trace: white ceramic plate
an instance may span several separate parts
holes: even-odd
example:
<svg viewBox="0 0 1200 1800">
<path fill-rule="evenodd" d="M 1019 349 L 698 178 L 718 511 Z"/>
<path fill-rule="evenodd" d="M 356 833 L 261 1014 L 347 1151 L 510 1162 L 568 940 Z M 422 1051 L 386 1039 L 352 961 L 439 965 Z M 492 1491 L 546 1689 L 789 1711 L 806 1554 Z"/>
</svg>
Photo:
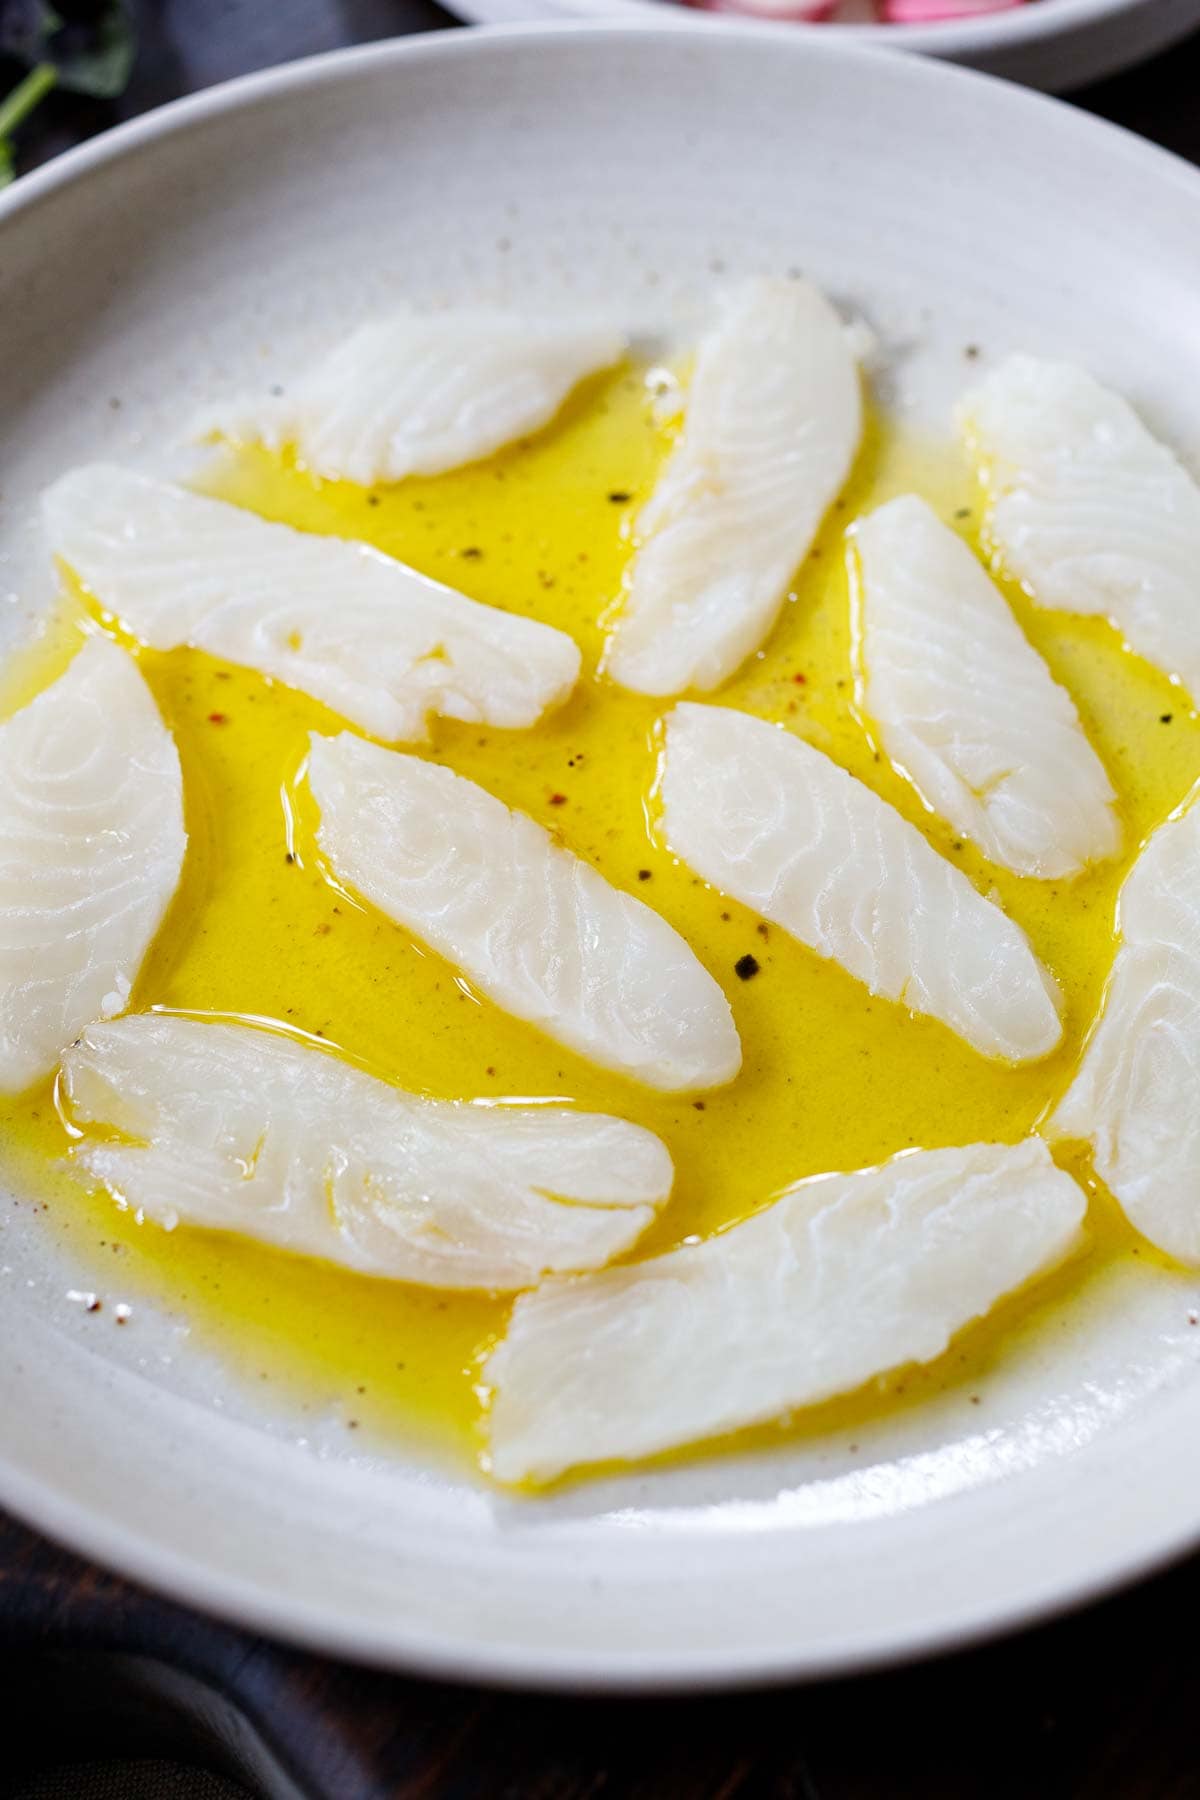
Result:
<svg viewBox="0 0 1200 1800">
<path fill-rule="evenodd" d="M 1126 391 L 1177 445 L 1200 447 L 1200 175 L 1126 135 L 1017 89 L 914 58 L 873 55 L 821 37 L 601 28 L 450 34 L 348 53 L 241 81 L 137 122 L 24 181 L 0 203 L 0 359 L 6 391 L 0 496 L 0 635 L 11 641 L 51 595 L 34 516 L 37 489 L 66 465 L 97 455 L 153 464 L 203 400 L 296 362 L 400 294 L 433 305 L 471 299 L 570 307 L 601 292 L 632 321 L 688 323 L 725 273 L 802 266 L 873 323 L 885 345 L 889 405 L 941 427 L 964 376 L 963 345 L 1076 355 Z M 1059 1331 L 997 1369 L 980 1408 L 960 1394 L 841 1439 L 606 1480 L 539 1501 L 511 1500 L 418 1454 L 355 1455 L 318 1396 L 303 1417 L 248 1391 L 187 1339 L 186 1321 L 140 1304 L 127 1331 L 70 1299 L 82 1276 L 54 1219 L 8 1195 L 0 1254 L 0 1499 L 54 1536 L 173 1594 L 280 1635 L 380 1663 L 517 1682 L 625 1687 L 726 1683 L 859 1667 L 987 1633 L 1095 1593 L 1182 1550 L 1200 1536 L 1200 1332 L 1187 1324 L 1200 1281 L 1128 1272 L 1063 1313 Z"/>
<path fill-rule="evenodd" d="M 777 38 L 818 32 L 822 37 L 907 50 L 976 68 L 1047 92 L 1064 93 L 1097 81 L 1162 52 L 1200 26 L 1200 0 L 1037 0 L 1009 11 L 921 24 L 895 26 L 878 23 L 869 0 L 840 0 L 835 19 L 814 25 L 793 21 L 754 21 L 693 10 L 682 0 L 445 0 L 457 15 L 476 24 L 505 24 L 532 20 L 661 22 L 701 30 L 753 29 Z"/>
</svg>

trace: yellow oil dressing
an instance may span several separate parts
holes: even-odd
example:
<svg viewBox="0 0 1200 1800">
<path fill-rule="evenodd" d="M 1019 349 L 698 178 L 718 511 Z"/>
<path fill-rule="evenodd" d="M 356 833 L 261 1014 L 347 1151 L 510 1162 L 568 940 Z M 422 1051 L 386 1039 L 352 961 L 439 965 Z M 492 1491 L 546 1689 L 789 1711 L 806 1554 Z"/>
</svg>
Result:
<svg viewBox="0 0 1200 1800">
<path fill-rule="evenodd" d="M 132 1004 L 272 1020 L 340 1048 L 406 1090 L 442 1097 L 545 1098 L 624 1116 L 662 1136 L 678 1171 L 672 1201 L 635 1255 L 658 1252 L 746 1217 L 802 1175 L 869 1165 L 909 1147 L 1019 1138 L 1037 1125 L 1069 1081 L 1113 958 L 1115 895 L 1136 847 L 1200 776 L 1200 728 L 1180 690 L 1125 650 L 1107 624 L 1038 611 L 1011 584 L 1006 590 L 1026 633 L 1070 692 L 1119 792 L 1126 856 L 1073 882 L 1040 883 L 998 871 L 933 816 L 877 751 L 856 705 L 844 529 L 857 514 L 902 491 L 918 491 L 977 545 L 979 497 L 953 447 L 917 443 L 878 420 L 767 645 L 715 699 L 783 722 L 873 786 L 1020 923 L 1066 995 L 1066 1040 L 1051 1059 L 1015 1070 L 983 1059 L 939 1023 L 908 1016 L 679 867 L 655 839 L 653 789 L 662 703 L 624 693 L 598 675 L 603 619 L 619 597 L 633 522 L 670 444 L 638 370 L 588 383 L 552 428 L 484 464 L 374 492 L 313 480 L 288 460 L 252 448 L 229 452 L 207 485 L 221 497 L 306 530 L 363 538 L 479 600 L 562 627 L 582 645 L 585 673 L 571 701 L 532 732 L 508 733 L 435 721 L 427 752 L 534 816 L 614 883 L 655 908 L 680 931 L 728 992 L 744 1047 L 744 1072 L 725 1091 L 665 1098 L 597 1069 L 473 996 L 441 959 L 328 884 L 313 856 L 311 804 L 299 778 L 309 733 L 344 727 L 315 701 L 193 651 L 139 654 L 140 665 L 178 742 L 186 783 L 190 845 L 182 886 L 138 983 Z M 47 1086 L 0 1107 L 0 1152 L 8 1178 L 47 1207 L 89 1268 L 96 1293 L 134 1303 L 144 1295 L 187 1319 L 195 1341 L 219 1348 L 247 1380 L 275 1383 L 358 1431 L 416 1436 L 473 1455 L 481 1442 L 480 1364 L 507 1319 L 508 1301 L 378 1282 L 182 1225 L 170 1234 L 85 1186 Z M 1078 1155 L 1063 1157 L 1092 1191 L 1088 1249 L 1066 1269 L 960 1336 L 938 1363 L 800 1416 L 787 1429 L 853 1433 L 862 1419 L 952 1385 L 972 1394 L 1017 1335 L 1036 1331 L 1115 1258 L 1155 1255 L 1129 1231 Z M 9 712 L 63 667 L 91 613 L 77 594 L 34 663 L 15 667 L 6 697 Z M 734 970 L 748 954 L 759 970 L 745 981 Z"/>
</svg>

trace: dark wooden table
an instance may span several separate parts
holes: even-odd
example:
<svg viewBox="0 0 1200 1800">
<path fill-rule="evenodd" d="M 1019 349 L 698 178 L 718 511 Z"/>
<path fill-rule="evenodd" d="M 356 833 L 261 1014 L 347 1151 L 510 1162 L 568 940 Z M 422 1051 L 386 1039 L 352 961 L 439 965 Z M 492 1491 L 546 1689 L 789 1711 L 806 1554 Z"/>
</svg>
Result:
<svg viewBox="0 0 1200 1800">
<path fill-rule="evenodd" d="M 298 1655 L 200 1618 L 87 1566 L 0 1517 L 0 1795 L 18 1791 L 22 1766 L 114 1754 L 166 1756 L 225 1771 L 258 1796 L 303 1795 L 310 1800 L 865 1800 L 1200 1800 L 1200 1558 L 1078 1616 L 983 1649 L 909 1670 L 795 1690 L 700 1700 L 606 1701 L 520 1697 L 399 1680 Z M 126 97 L 104 104 L 53 96 L 21 144 L 24 168 L 146 107 L 245 71 L 345 44 L 453 23 L 431 0 L 167 0 L 142 6 L 142 56 Z M 1200 162 L 1200 37 L 1147 66 L 1078 94 L 1075 102 Z"/>
</svg>

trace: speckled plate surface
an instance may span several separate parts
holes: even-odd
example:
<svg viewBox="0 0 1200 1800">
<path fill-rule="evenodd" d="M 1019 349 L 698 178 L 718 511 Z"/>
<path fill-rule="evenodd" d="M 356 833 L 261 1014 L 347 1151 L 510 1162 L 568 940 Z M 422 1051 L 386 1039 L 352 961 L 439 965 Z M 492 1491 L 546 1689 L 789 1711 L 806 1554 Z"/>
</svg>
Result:
<svg viewBox="0 0 1200 1800">
<path fill-rule="evenodd" d="M 291 362 L 400 292 L 424 304 L 478 298 L 566 307 L 601 290 L 634 322 L 693 320 L 717 275 L 800 264 L 873 324 L 886 346 L 890 405 L 940 426 L 962 378 L 962 344 L 1073 354 L 1125 389 L 1178 445 L 1200 448 L 1200 176 L 1123 134 L 1015 89 L 919 60 L 864 53 L 826 39 L 612 27 L 437 36 L 319 60 L 233 84 L 124 128 L 22 183 L 0 203 L 0 354 L 6 402 L 0 497 L 0 643 L 15 643 L 53 596 L 34 517 L 37 490 L 65 466 L 97 454 L 144 463 L 178 436 L 195 408 L 279 359 Z M 0 1500 L 51 1534 L 171 1593 L 271 1632 L 383 1664 L 514 1682 L 631 1688 L 731 1683 L 860 1667 L 975 1637 L 1095 1593 L 1180 1551 L 1200 1536 L 1200 1332 L 1188 1329 L 1200 1282 L 1125 1266 L 995 1371 L 984 1416 L 959 1393 L 865 1428 L 855 1448 L 822 1440 L 611 1479 L 531 1502 L 505 1497 L 415 1451 L 347 1451 L 345 1432 L 248 1391 L 189 1339 L 186 1319 L 140 1307 L 137 1331 L 100 1330 L 74 1298 L 80 1275 L 54 1219 L 9 1193 L 0 1210 Z"/>
</svg>

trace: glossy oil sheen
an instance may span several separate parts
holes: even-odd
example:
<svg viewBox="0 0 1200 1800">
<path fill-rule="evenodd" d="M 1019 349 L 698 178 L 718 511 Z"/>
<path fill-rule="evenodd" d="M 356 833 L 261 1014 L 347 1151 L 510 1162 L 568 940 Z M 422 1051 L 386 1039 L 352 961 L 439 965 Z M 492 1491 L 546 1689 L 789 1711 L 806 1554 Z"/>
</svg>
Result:
<svg viewBox="0 0 1200 1800">
<path fill-rule="evenodd" d="M 1115 895 L 1134 849 L 1200 776 L 1200 729 L 1180 691 L 1125 650 L 1105 623 L 1040 612 L 1009 584 L 1019 622 L 1069 691 L 1119 793 L 1126 856 L 1071 883 L 1039 883 L 997 870 L 925 811 L 907 783 L 877 754 L 856 702 L 843 531 L 857 513 L 915 489 L 974 542 L 979 501 L 953 448 L 917 443 L 878 421 L 768 644 L 716 698 L 787 724 L 889 799 L 1020 922 L 1066 994 L 1066 1041 L 1051 1059 L 1015 1070 L 984 1060 L 936 1021 L 913 1018 L 697 881 L 655 842 L 653 789 L 662 703 L 621 691 L 597 676 L 604 614 L 619 593 L 634 520 L 669 444 L 638 370 L 590 382 L 548 432 L 477 467 L 375 493 L 311 480 L 286 460 L 248 448 L 226 453 L 207 484 L 221 496 L 302 528 L 364 538 L 473 596 L 567 629 L 583 647 L 586 671 L 571 702 L 532 732 L 508 733 L 436 722 L 429 753 L 535 816 L 615 884 L 639 895 L 681 931 L 729 994 L 744 1047 L 744 1071 L 731 1087 L 698 1100 L 659 1096 L 590 1066 L 477 998 L 443 961 L 327 883 L 313 854 L 312 817 L 299 776 L 308 732 L 342 727 L 318 703 L 194 652 L 142 653 L 139 661 L 179 745 L 186 778 L 190 848 L 182 888 L 135 991 L 134 1005 L 265 1018 L 325 1041 L 410 1091 L 498 1101 L 547 1096 L 632 1119 L 663 1136 L 677 1164 L 675 1197 L 636 1255 L 663 1250 L 741 1219 L 801 1175 L 868 1165 L 910 1146 L 1016 1139 L 1037 1125 L 1069 1082 L 1113 956 Z M 482 1411 L 478 1366 L 506 1320 L 507 1303 L 367 1280 L 223 1236 L 144 1223 L 71 1175 L 68 1142 L 49 1087 L 0 1103 L 0 1156 L 11 1182 L 51 1207 L 98 1290 L 153 1296 L 253 1381 L 273 1382 L 365 1435 L 400 1433 L 459 1455 L 475 1453 Z M 1113 1258 L 1154 1256 L 1123 1224 L 1079 1157 L 1067 1160 L 1092 1189 L 1088 1251 L 1056 1276 L 963 1335 L 940 1362 L 733 1443 L 795 1431 L 852 1432 L 859 1420 L 953 1384 L 973 1393 L 1016 1334 L 1042 1330 Z M 10 672 L 4 709 L 21 704 L 64 664 L 90 607 L 76 594 L 47 641 Z M 742 982 L 734 965 L 750 952 L 760 972 Z"/>
</svg>

